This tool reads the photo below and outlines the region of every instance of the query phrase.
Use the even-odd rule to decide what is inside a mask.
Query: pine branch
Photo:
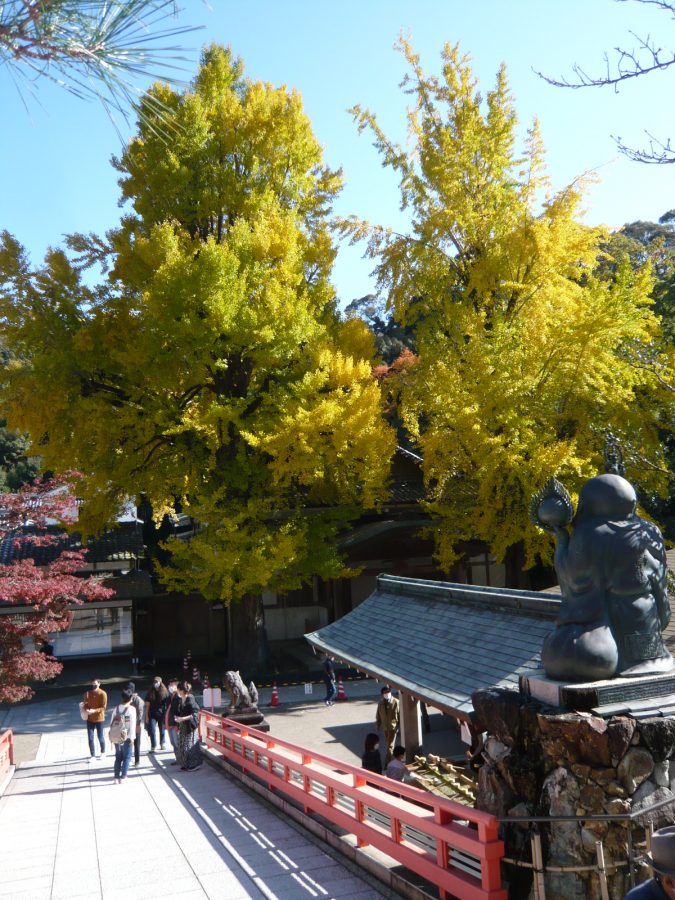
[[[18,85],[33,93],[38,80],[45,77],[81,99],[98,99],[109,114],[120,113],[126,118],[130,109],[136,106],[140,92],[133,82],[139,76],[162,77],[172,82],[170,73],[179,71],[183,48],[176,44],[157,44],[198,29],[191,27],[160,27],[168,18],[176,16],[179,11],[175,0],[4,0],[0,5],[0,64],[5,66]],[[156,112],[161,115],[160,102],[155,99]]]

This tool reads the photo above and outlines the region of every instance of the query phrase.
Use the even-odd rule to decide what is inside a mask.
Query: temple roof
[[[386,682],[435,708],[464,717],[472,711],[471,695],[476,689],[491,686],[517,688],[519,677],[540,667],[540,649],[559,607],[560,595],[421,580],[382,575],[378,577],[376,591],[354,610],[335,622],[304,636],[312,646],[381,682]]]

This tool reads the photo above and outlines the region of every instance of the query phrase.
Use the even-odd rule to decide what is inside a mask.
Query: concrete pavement
[[[110,900],[175,896],[179,900],[261,898],[285,900],[342,897],[352,900],[373,900],[388,895],[366,881],[219,772],[206,765],[194,772],[182,772],[169,765],[172,754],[142,755],[140,768],[131,770],[127,784],[113,784],[111,756],[90,765],[84,724],[79,719],[76,700],[66,698],[16,707],[5,718],[4,724],[19,732],[41,735],[34,762],[21,763],[0,803],[0,897],[15,900],[57,900],[61,898],[96,898]]]

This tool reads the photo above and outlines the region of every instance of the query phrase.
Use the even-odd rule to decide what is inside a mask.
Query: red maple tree
[[[65,530],[54,527],[60,523],[73,523],[77,518],[77,507],[71,487],[77,473],[68,473],[60,478],[40,479],[12,494],[0,494],[0,552],[9,562],[0,562],[0,603],[32,608],[28,614],[0,614],[0,702],[15,703],[29,698],[35,693],[28,682],[51,680],[62,670],[62,665],[53,656],[38,649],[47,643],[48,634],[68,629],[72,619],[71,605],[88,601],[108,599],[114,593],[95,578],[78,576],[85,566],[85,550],[68,550],[69,537]],[[26,638],[31,641],[35,649],[26,649]]]

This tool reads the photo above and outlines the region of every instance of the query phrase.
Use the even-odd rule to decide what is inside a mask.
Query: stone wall
[[[486,761],[480,769],[477,807],[499,816],[551,815],[580,817],[576,822],[545,824],[541,830],[545,866],[592,866],[596,860],[596,840],[603,840],[606,862],[627,858],[628,827],[626,823],[584,821],[584,816],[636,812],[664,799],[674,801],[632,823],[633,842],[644,840],[644,829],[650,819],[656,828],[675,822],[675,719],[661,717],[637,720],[621,715],[606,720],[588,713],[562,711],[525,698],[515,691],[494,689],[477,691],[472,697],[479,730],[489,732],[485,750]],[[585,900],[601,896],[596,873],[546,873],[546,900]],[[529,860],[530,826],[508,825],[505,834],[507,856]],[[609,872],[610,898],[620,900],[630,886],[625,868]],[[511,897],[528,897],[529,874],[508,869],[512,882]],[[644,867],[638,881],[651,873]]]

